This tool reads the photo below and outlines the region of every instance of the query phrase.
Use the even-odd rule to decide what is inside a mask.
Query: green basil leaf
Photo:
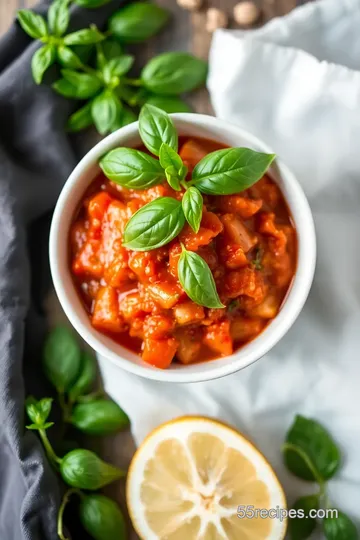
[[[155,249],[168,243],[179,234],[185,224],[185,219],[180,202],[173,198],[169,197],[161,197],[147,204],[138,210],[127,223],[124,232],[124,240],[123,244],[126,248],[138,251],[145,251]]]
[[[178,274],[180,283],[182,287],[191,300],[200,305],[210,308],[220,308],[225,307],[221,302],[217,292],[216,285],[210,269],[206,262],[196,253],[183,249],[178,264]]]
[[[115,182],[129,189],[145,189],[158,184],[164,180],[164,172],[158,160],[153,158],[147,154],[138,150],[129,148],[116,148],[108,153],[101,159],[99,164],[106,177]]]
[[[284,447],[284,458],[287,468],[296,476],[305,480],[322,482],[331,478],[339,468],[340,462],[340,452],[334,441],[330,435],[317,421],[297,415],[294,422],[287,435]]]
[[[176,152],[178,148],[178,134],[171,118],[162,110],[151,105],[144,105],[141,110],[139,117],[139,130],[141,138],[144,144],[154,155],[159,156],[160,150],[162,143],[165,143],[169,146]]]
[[[165,143],[162,143],[159,154],[159,159],[161,166],[165,169],[168,167],[173,167],[176,171],[180,171],[183,165],[183,162],[181,158],[178,154],[172,147]]]
[[[196,186],[201,192],[212,195],[226,195],[238,193],[250,187],[262,177],[274,159],[275,154],[266,154],[257,152],[248,148],[228,148],[213,152],[204,157],[195,167],[193,171],[192,178]]]
[[[35,39],[39,39],[48,35],[47,25],[44,18],[41,15],[37,14],[30,10],[26,9],[22,9],[17,12],[17,18],[23,30],[31,37]]]
[[[50,31],[53,35],[58,36],[62,36],[68,28],[70,16],[69,9],[66,1],[62,0],[55,0],[50,6],[48,10],[48,22]]]
[[[39,400],[37,404],[37,408],[42,417],[42,421],[45,422],[47,419],[51,411],[53,399],[51,398],[44,398],[40,400]]]
[[[118,41],[117,41],[113,39],[107,39],[101,43],[101,46],[102,52],[106,60],[110,60],[114,58],[120,57],[123,53],[123,48]]]
[[[168,113],[187,112],[192,112],[191,107],[184,101],[176,96],[164,96],[153,94],[151,94],[146,97],[146,103],[157,107],[163,110]]]
[[[125,521],[120,509],[114,501],[104,495],[96,494],[82,496],[79,508],[79,515],[81,523],[90,536],[96,540],[126,540],[126,532]]]
[[[78,404],[74,407],[72,414],[71,421],[76,428],[85,433],[91,435],[105,436],[116,432],[129,426],[129,418],[121,408],[113,401],[103,399],[86,403]]]
[[[42,83],[43,76],[46,70],[55,62],[56,56],[56,49],[54,45],[47,44],[39,48],[34,54],[32,58],[31,65],[32,73],[34,81],[38,84]]]
[[[127,73],[131,68],[134,62],[134,57],[131,55],[123,55],[117,58],[112,58],[104,67],[103,72],[105,80],[110,81],[112,77],[119,77]]]
[[[43,363],[45,374],[50,381],[59,392],[66,390],[73,384],[78,375],[81,363],[81,357],[80,348],[76,339],[71,331],[65,327],[58,327],[50,332],[45,342],[43,354]]]
[[[118,99],[111,90],[105,90],[104,92],[94,98],[91,108],[91,112],[94,123],[99,133],[103,135],[111,131],[116,120],[121,107],[120,101]]]
[[[135,43],[143,41],[158,33],[166,23],[169,17],[168,11],[155,4],[144,2],[134,2],[126,6],[113,14],[109,22],[109,28],[116,38],[125,43]]]
[[[95,381],[97,372],[97,365],[95,357],[91,354],[86,351],[81,353],[81,364],[79,374],[75,382],[72,386],[68,392],[69,399],[73,402],[80,396],[85,394],[90,391]]]
[[[102,82],[94,75],[76,72],[76,71],[66,69],[61,71],[64,78],[57,81],[53,84],[53,88],[59,93],[69,98],[82,99],[89,99],[99,92],[102,86]]]
[[[170,166],[165,169],[165,173],[166,179],[170,186],[171,187],[176,191],[181,191],[180,179],[179,176],[178,171],[172,166]]]
[[[316,529],[317,521],[315,517],[309,517],[309,511],[319,509],[319,494],[300,497],[293,505],[292,509],[296,510],[297,517],[289,519],[288,524],[289,535],[291,540],[306,540],[313,532]],[[302,517],[298,517],[300,512],[302,513]]]
[[[79,6],[83,8],[90,9],[94,9],[107,4],[112,0],[74,0],[75,3]]]
[[[117,479],[125,476],[124,471],[105,462],[98,457],[94,452],[83,449],[75,449],[64,456],[60,465],[60,473],[64,481],[69,485],[80,489],[91,490],[97,490],[114,481]]]
[[[207,70],[207,63],[200,59],[188,53],[171,52],[161,54],[151,59],[142,71],[141,76],[143,82],[146,88],[156,94],[175,95],[190,91],[204,84],[206,80]]]
[[[99,43],[105,39],[105,35],[95,28],[90,28],[88,29],[83,29],[69,34],[64,37],[64,43],[67,45],[87,45]]]
[[[57,57],[60,64],[64,67],[72,69],[77,69],[82,67],[82,63],[78,55],[73,52],[69,47],[63,45],[57,46]]]
[[[189,187],[186,191],[183,197],[182,202],[182,206],[186,220],[194,231],[196,234],[199,230],[202,217],[203,205],[203,199],[201,193],[194,187]]]
[[[327,540],[356,540],[359,538],[358,531],[355,525],[347,515],[342,512],[338,511],[338,517],[325,517],[322,522],[323,528],[324,533]]]
[[[122,107],[114,124],[112,127],[112,131],[114,131],[132,123],[136,121],[137,119],[136,115],[134,114],[132,110],[127,107],[123,106]]]
[[[91,112],[91,102],[88,102],[69,117],[67,124],[67,130],[71,132],[77,132],[82,130],[88,127],[93,124]]]

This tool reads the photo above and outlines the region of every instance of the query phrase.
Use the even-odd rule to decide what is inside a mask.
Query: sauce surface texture
[[[188,364],[229,355],[235,350],[255,338],[277,314],[287,293],[296,269],[297,239],[289,211],[278,186],[266,175],[249,189],[238,194],[225,196],[204,196],[204,207],[200,230],[196,234],[187,224],[178,237],[166,246],[147,252],[138,252],[125,249],[122,245],[122,237],[125,225],[132,215],[145,204],[159,197],[166,196],[181,200],[184,192],[176,192],[166,183],[141,191],[129,190],[110,181],[101,174],[92,184],[83,197],[70,229],[70,266],[75,285],[88,312],[93,327],[142,357],[144,361],[159,368],[166,368],[174,361]],[[182,289],[177,277],[177,265],[181,250],[180,241],[189,251],[196,251],[208,264],[213,274],[219,296],[225,308],[209,309],[192,302]],[[180,155],[190,171],[206,154],[225,146],[205,139],[181,137],[179,141]]]

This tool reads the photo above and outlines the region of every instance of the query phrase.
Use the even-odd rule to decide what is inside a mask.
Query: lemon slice
[[[256,448],[237,431],[213,419],[202,417],[183,417],[162,425],[151,433],[136,452],[129,469],[126,491],[128,508],[135,529],[142,540],[282,540],[286,532],[286,521],[269,517],[240,518],[237,514],[239,506],[243,505],[244,510],[251,505],[256,509],[267,509],[286,508],[285,496],[272,468]]]

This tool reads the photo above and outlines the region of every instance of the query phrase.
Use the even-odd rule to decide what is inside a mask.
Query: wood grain
[[[207,0],[202,10],[197,13],[191,13],[180,8],[174,0],[157,0],[157,3],[169,9],[173,15],[170,23],[162,33],[146,43],[135,48],[138,66],[144,65],[147,60],[159,52],[174,50],[187,50],[205,59],[207,58],[211,39],[211,35],[205,30],[206,10],[209,6],[217,7],[227,12],[231,18],[233,8],[237,0]],[[120,433],[116,437],[105,439],[99,448],[104,458],[121,467],[127,468],[135,450],[135,446],[130,433]],[[257,0],[257,4],[261,9],[262,16],[258,24],[262,24],[273,17],[285,14],[296,6],[296,0]],[[16,10],[25,7],[32,7],[37,0],[0,0],[0,36],[6,31],[14,19]],[[212,112],[207,91],[204,89],[190,95],[188,99],[196,111],[211,114]],[[106,492],[120,502],[121,506],[125,509],[125,497],[123,483],[117,483],[107,488]],[[137,536],[132,530],[129,522],[130,540],[138,540]],[[303,3],[303,0],[299,0],[298,3]],[[232,21],[230,26],[235,27]],[[52,312],[56,312],[56,307]]]

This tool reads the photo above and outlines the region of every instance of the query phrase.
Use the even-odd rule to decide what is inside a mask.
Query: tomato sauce
[[[100,174],[84,195],[72,223],[70,234],[69,262],[74,282],[95,329],[107,335],[125,347],[142,356],[143,360],[159,368],[166,368],[173,362],[188,364],[226,356],[258,336],[277,314],[287,293],[296,269],[297,236],[286,202],[277,185],[266,175],[249,189],[238,194],[226,196],[204,196],[204,210],[200,229],[197,234],[186,224],[179,236],[167,245],[149,252],[137,252],[125,249],[122,245],[122,234],[127,221],[142,206],[161,196],[182,198],[184,192],[176,192],[166,183],[142,191],[123,188]],[[197,252],[208,264],[213,274],[219,296],[225,308],[209,309],[192,302],[183,291],[177,277],[177,265],[181,250],[180,241],[189,250]],[[213,141],[191,137],[182,137],[179,141],[180,154],[190,173],[197,162],[207,154],[225,146]]]

